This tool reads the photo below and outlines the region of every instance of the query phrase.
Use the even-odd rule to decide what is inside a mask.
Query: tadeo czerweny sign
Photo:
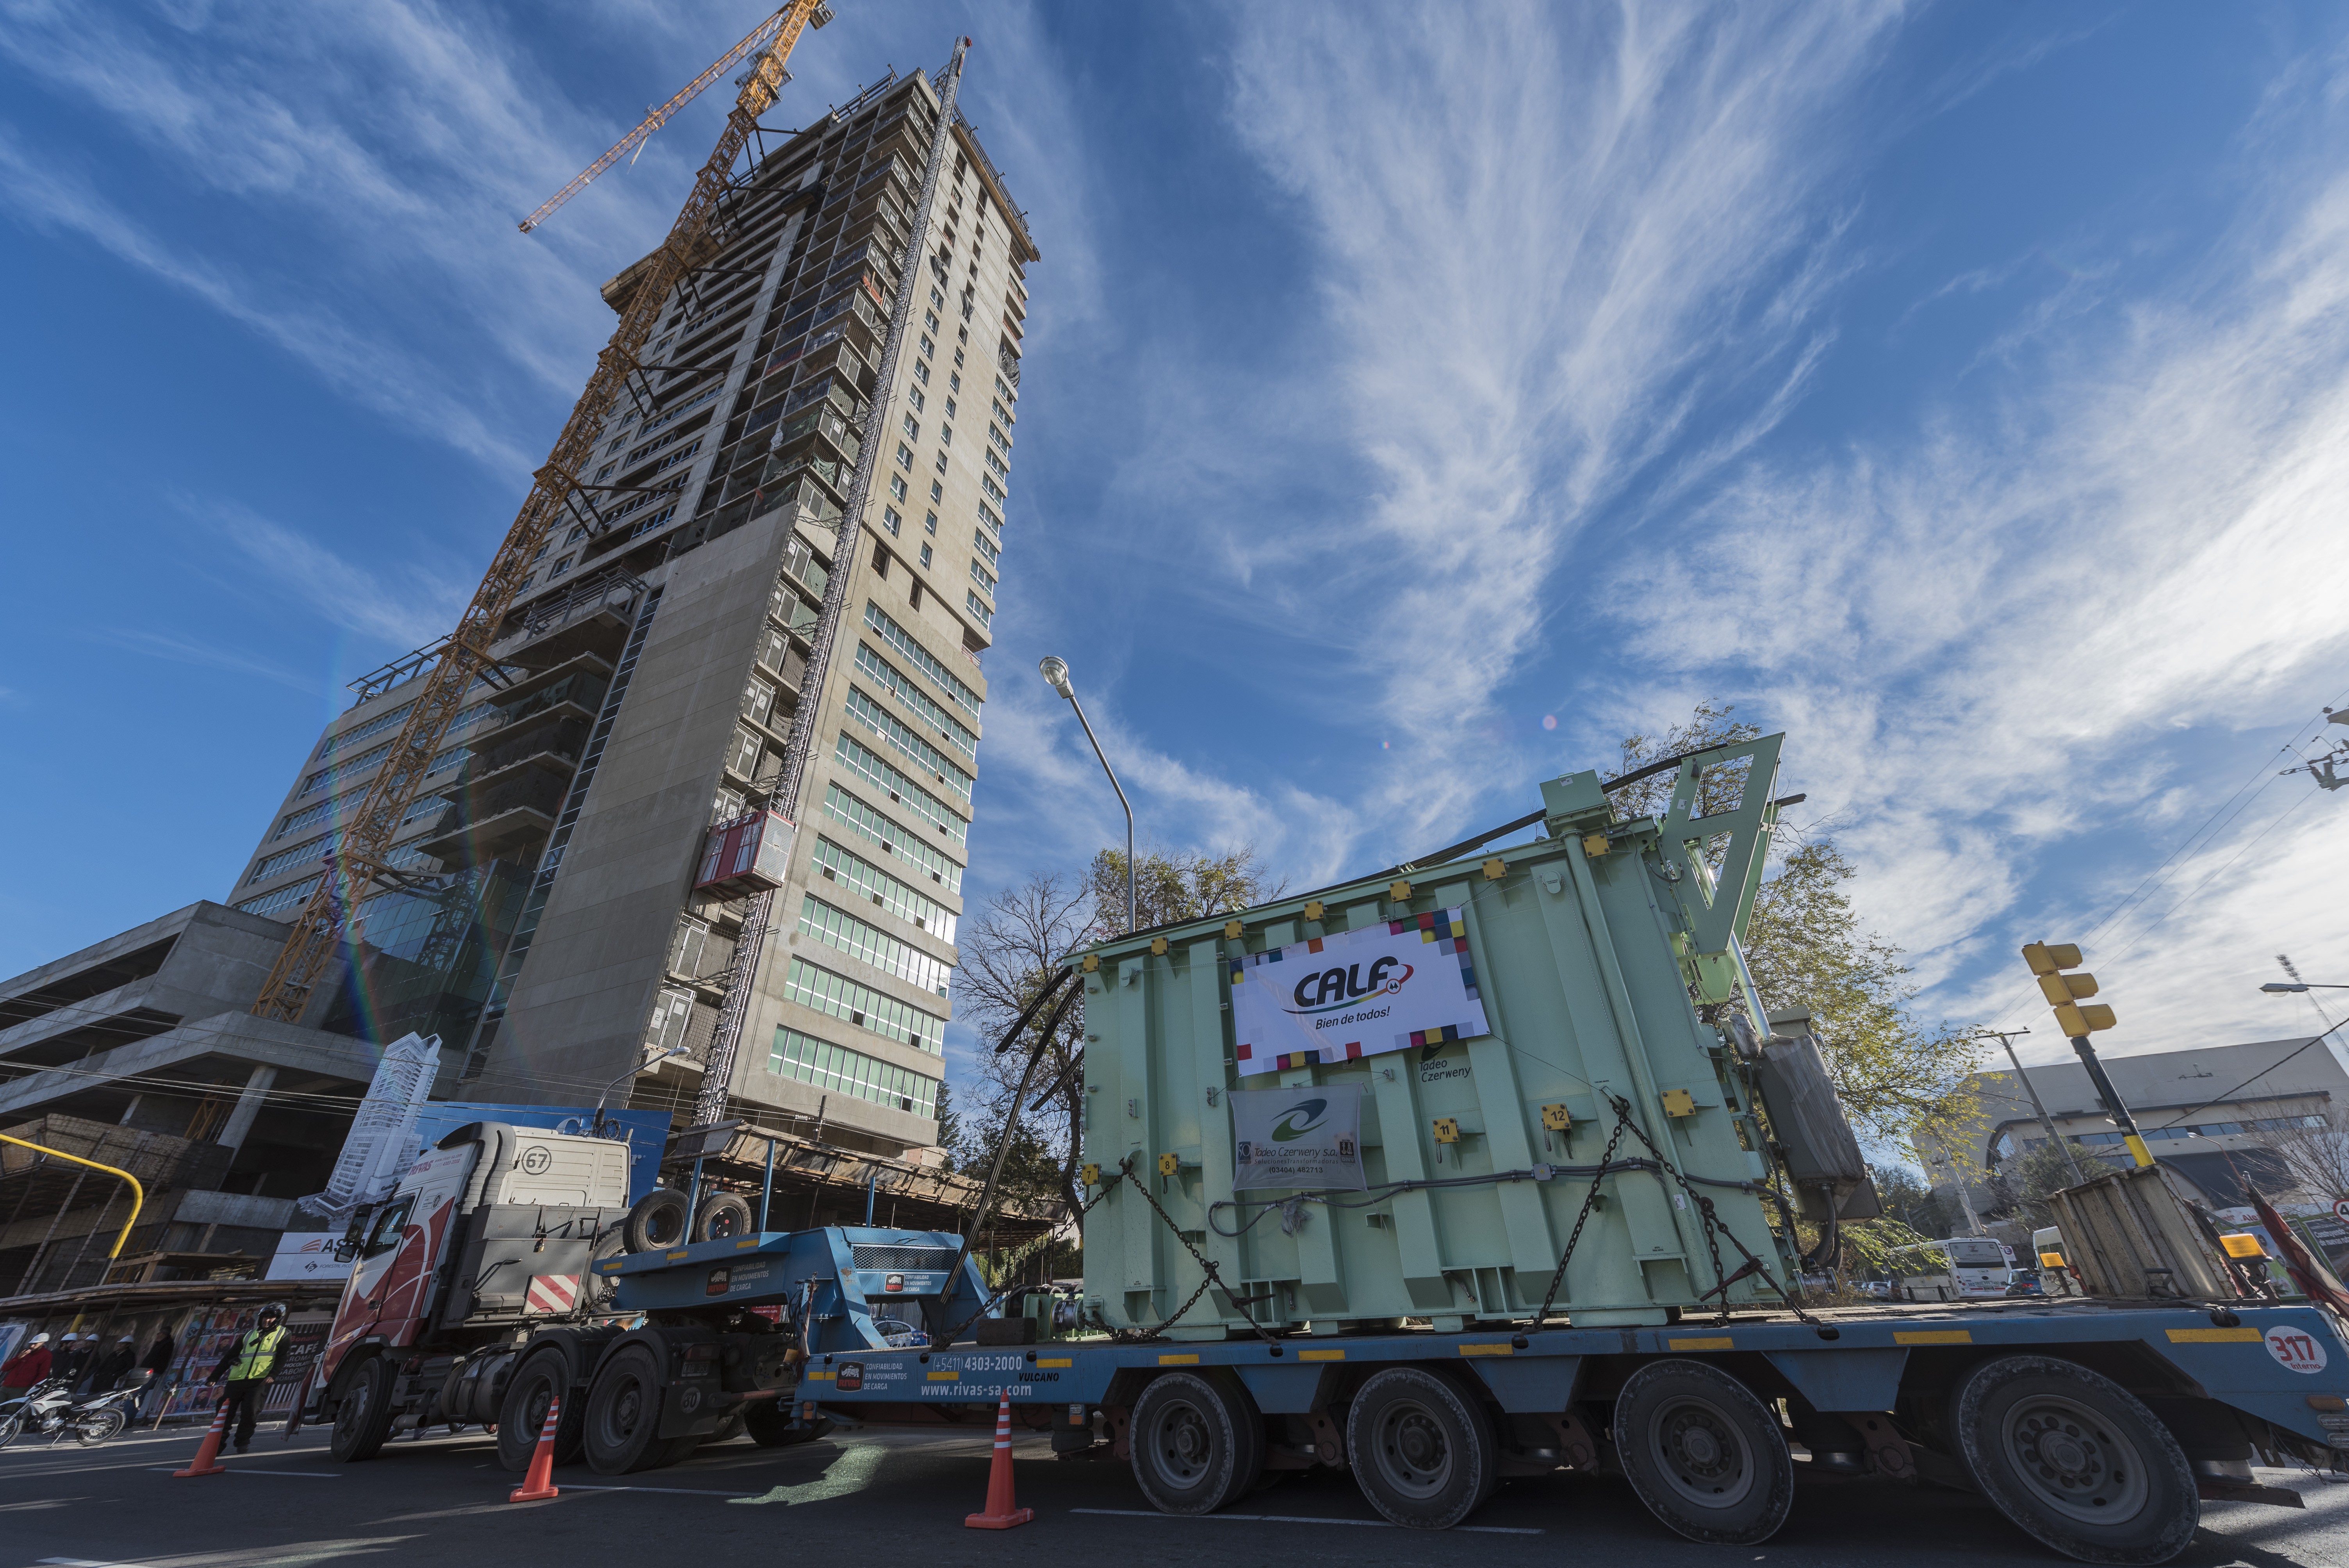
[[[1338,1061],[1481,1036],[1489,1032],[1467,946],[1462,911],[1456,907],[1236,957],[1229,967],[1238,1070],[1244,1075]]]

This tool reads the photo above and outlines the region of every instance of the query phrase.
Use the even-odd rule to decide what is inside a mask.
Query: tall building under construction
[[[492,650],[495,666],[471,690],[395,841],[401,886],[369,898],[347,983],[312,1000],[305,1023],[384,1042],[414,1029],[444,1039],[442,1092],[499,1101],[635,1103],[691,1110],[728,986],[746,985],[729,1113],[884,1155],[934,1144],[996,593],[1017,425],[1027,265],[1039,257],[1023,219],[968,124],[920,72],[885,80],[784,141],[761,139],[665,312],[585,471],[575,515],[545,543]],[[368,676],[299,769],[228,902],[245,913],[290,918],[309,894],[438,654],[429,646]],[[762,953],[737,965],[746,903],[703,888],[708,830],[763,805],[801,704],[815,704],[815,741]],[[803,689],[827,583],[851,574],[822,689]],[[862,444],[879,447],[864,515],[844,518]],[[626,309],[650,257],[603,286],[612,309]],[[922,223],[923,177],[945,139]]]

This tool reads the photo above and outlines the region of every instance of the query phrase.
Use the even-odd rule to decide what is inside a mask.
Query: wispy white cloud
[[[316,693],[317,681],[305,678],[274,663],[224,645],[147,628],[92,627],[80,634],[90,641],[117,647],[136,655],[198,667],[249,676],[307,694]]]
[[[388,574],[359,565],[310,536],[233,501],[190,502],[182,504],[243,559],[245,589],[275,604],[294,603],[327,624],[401,647],[420,646],[454,625],[472,591],[472,584],[455,573],[439,573],[413,563]]]
[[[1609,595],[1640,656],[1687,681],[1733,681],[1801,738],[1795,759],[1814,802],[1845,814],[1844,839],[1868,869],[1870,907],[1943,986],[1930,998],[1961,1017],[2000,1014],[2018,990],[2004,955],[2020,941],[2091,928],[2202,815],[2178,792],[2220,795],[2277,742],[2247,732],[2300,724],[2339,684],[2349,557],[2339,546],[2349,469],[2349,182],[2301,167],[2275,171],[2287,210],[2261,199],[2195,270],[2044,337],[2031,366],[1982,408],[1944,408],[1916,432],[1821,462],[1758,462],[1641,570],[1619,574]],[[2257,1031],[2255,986],[2276,943],[2330,932],[2349,854],[2337,835],[2312,835],[2324,804],[2304,779],[2279,782],[2237,822],[2173,866],[2161,888],[2091,946],[2107,989],[2128,997],[2131,1049]],[[2125,841],[2116,872],[2094,872],[2097,834]],[[2085,868],[2060,881],[2035,874],[2057,855]]]
[[[1449,16],[1392,15],[1374,26],[1346,12],[1255,6],[1239,15],[1233,55],[1233,120],[1271,176],[1296,201],[1317,250],[1315,301],[1327,315],[1309,376],[1282,377],[1278,404],[1327,415],[1312,435],[1360,456],[1370,483],[1359,514],[1267,536],[1234,529],[1220,541],[1262,612],[1336,649],[1370,686],[1383,726],[1415,763],[1357,804],[1371,831],[1433,832],[1483,789],[1484,769],[1456,766],[1464,752],[1500,761],[1473,737],[1541,643],[1567,547],[1670,453],[1681,486],[1744,452],[1793,407],[1827,335],[1818,315],[1851,263],[1837,246],[1844,218],[1824,201],[1845,165],[1828,132],[1899,15],[1883,5],[1665,13],[1651,8],[1500,7],[1466,28]],[[1312,593],[1284,591],[1285,567],[1314,562]],[[1414,629],[1462,626],[1435,659]]]

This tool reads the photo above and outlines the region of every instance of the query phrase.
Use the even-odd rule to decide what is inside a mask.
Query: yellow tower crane
[[[824,26],[833,15],[823,0],[792,0],[520,225],[527,232],[616,160],[735,63],[754,57],[726,126],[666,239],[652,257],[589,381],[464,614],[446,642],[358,809],[349,818],[327,869],[301,911],[252,1010],[257,1016],[296,1023],[305,1015],[320,974],[346,942],[356,943],[357,909],[369,888],[386,874],[392,837],[419,789],[466,692],[489,664],[488,651],[540,547],[545,543],[574,490],[605,418],[614,407],[671,290],[684,275],[760,115],[772,104],[788,75],[785,63],[806,28]]]

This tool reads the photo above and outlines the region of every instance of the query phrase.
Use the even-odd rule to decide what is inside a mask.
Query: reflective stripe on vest
[[[231,1367],[228,1380],[248,1380],[264,1376],[274,1359],[279,1346],[285,1336],[286,1330],[282,1325],[275,1328],[246,1335],[240,1355]]]

